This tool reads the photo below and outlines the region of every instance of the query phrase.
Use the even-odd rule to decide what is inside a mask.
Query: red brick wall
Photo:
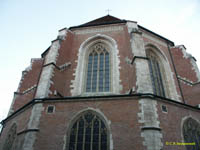
[[[184,117],[188,117],[191,116],[196,119],[200,120],[200,115],[199,117],[200,110],[196,110],[186,107],[174,104],[175,103],[167,103],[159,101],[158,100],[158,105],[157,105],[160,123],[160,126],[162,130],[163,138],[162,140],[164,148],[163,146],[163,149],[166,150],[170,150],[174,149],[179,150],[185,150],[185,146],[173,145],[166,145],[166,142],[184,142],[184,140],[182,136],[182,120]],[[168,112],[169,113],[163,113],[161,110],[161,105],[163,105],[167,106]]]
[[[193,67],[190,60],[192,58],[184,58],[184,57],[183,53],[181,49],[177,47],[173,48],[171,50],[173,57],[175,65],[177,72],[177,73],[182,79],[187,80],[186,82],[181,80],[180,81],[181,86],[183,93],[186,104],[189,104],[194,106],[198,104],[199,104],[200,88],[200,84],[192,84],[192,82],[195,83],[198,81],[196,74],[196,72],[192,69]],[[191,84],[187,83],[187,81],[191,82]]]
[[[14,101],[12,110],[13,109],[15,111],[17,110],[29,102],[34,98],[34,93],[35,95],[36,88],[33,88],[33,89],[26,92],[25,91],[29,89],[35,85],[37,86],[39,79],[39,78],[43,63],[43,59],[37,59],[32,62],[32,69],[26,73],[21,81],[20,86],[18,90],[20,90],[14,95],[16,95],[16,99]]]
[[[31,114],[31,108],[27,108],[26,110],[22,111],[22,112],[17,114],[8,120],[4,126],[2,133],[0,137],[0,150],[2,145],[3,146],[6,139],[11,126],[15,123],[16,123],[17,127],[17,133],[21,133],[20,132],[25,130],[26,129],[27,129],[28,122]],[[22,133],[17,136],[17,140],[16,142],[18,143],[13,143],[20,146],[21,146],[20,142],[21,143],[23,144],[24,136],[25,134]]]
[[[53,83],[50,90],[52,91],[56,90],[64,96],[71,96],[70,90],[71,80],[74,80],[73,72],[74,73],[77,66],[78,54],[79,49],[81,44],[90,37],[96,35],[96,33],[80,34],[78,34],[72,33],[68,31],[66,40],[65,40],[61,43],[61,47],[59,50],[59,56],[58,56],[56,65],[58,66],[63,64],[67,62],[71,62],[71,64],[65,71],[61,72],[59,70],[55,69],[55,71],[53,79],[52,78]],[[127,27],[122,25],[123,29],[123,31],[116,31],[101,33],[107,35],[114,39],[117,43],[118,49],[119,49],[120,61],[120,75],[121,83],[123,87],[123,91],[120,92],[122,93],[127,93],[135,84],[135,69],[133,65],[129,64],[125,61],[127,56],[131,61],[133,56],[134,55],[132,55],[130,42],[130,37],[128,32]],[[51,98],[54,95],[50,95]],[[100,27],[96,27],[94,28],[98,28]]]
[[[136,149],[140,150],[143,149],[141,136],[140,133],[140,129],[137,118],[138,108],[139,105],[137,99],[130,99],[124,98],[120,100],[115,99],[111,100],[105,99],[93,101],[82,101],[57,103],[45,103],[45,110],[42,114],[40,125],[40,131],[37,137],[37,141],[35,145],[36,150],[44,149],[53,150],[58,149],[62,149],[63,147],[65,136],[68,130],[67,130],[69,126],[69,122],[76,116],[77,112],[81,111],[85,109],[90,108],[98,109],[105,115],[107,119],[111,121],[111,126],[110,124],[114,148],[116,150],[121,150]],[[51,114],[47,114],[46,111],[48,105],[55,105],[55,113]]]

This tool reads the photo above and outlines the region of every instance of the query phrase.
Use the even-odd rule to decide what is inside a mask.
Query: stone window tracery
[[[152,84],[154,94],[158,95],[159,96],[165,97],[166,95],[164,85],[164,75],[162,66],[160,62],[159,61],[158,56],[149,50],[147,53],[148,60],[149,66],[149,68]]]
[[[74,122],[70,130],[69,141],[67,150],[107,150],[108,148],[108,132],[106,127],[102,119],[91,111],[86,111]]]
[[[86,92],[109,92],[110,90],[110,55],[102,43],[98,43],[94,45],[91,50],[88,57],[87,69],[86,82]]]
[[[195,143],[195,145],[186,145],[187,150],[199,150],[200,144],[200,124],[198,122],[191,118],[189,118],[184,122],[183,127],[183,134],[184,142],[187,143]]]

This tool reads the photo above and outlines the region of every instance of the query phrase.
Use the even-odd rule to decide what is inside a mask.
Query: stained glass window
[[[153,53],[152,52],[148,52],[147,54],[149,65],[149,67],[152,83],[154,95],[155,94],[159,96],[165,97],[165,93],[163,81],[163,72],[161,70],[161,66],[158,60],[158,56],[157,56]]]
[[[110,56],[108,52],[104,46],[100,43],[99,43],[92,47],[92,51],[89,53],[88,60],[86,85],[86,92],[106,92],[110,91]]]
[[[83,115],[78,118],[78,119],[73,125],[71,129],[70,134],[69,145],[68,150],[107,150],[108,148],[108,138],[107,129],[103,121],[98,116],[94,114],[90,111],[86,111],[88,112],[83,113]]]
[[[183,132],[184,142],[187,143],[195,143],[195,145],[186,145],[187,150],[199,150],[200,146],[200,124],[198,122],[191,118],[189,118],[184,122],[183,127]]]

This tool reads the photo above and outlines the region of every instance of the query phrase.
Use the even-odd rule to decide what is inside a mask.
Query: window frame
[[[167,86],[168,88],[166,81],[166,75],[164,66],[159,55],[156,54],[152,48],[148,48],[146,51],[146,55],[148,59],[148,63],[150,76],[152,85],[152,89],[154,94],[162,97],[168,97],[169,93],[168,89]],[[152,63],[154,60],[156,64],[152,64]],[[155,74],[159,75],[155,77],[154,76]],[[159,84],[161,81],[161,85]],[[153,66],[154,68],[154,69],[152,68]],[[154,59],[151,59],[152,58]]]
[[[195,142],[193,141],[186,141],[185,136],[185,130],[184,132],[185,128],[184,130],[185,126],[189,126],[187,125],[192,122],[193,123],[195,123],[194,127],[195,126],[196,126],[195,131],[198,131],[196,130],[200,129],[200,122],[197,120],[191,117],[187,117],[189,118],[185,119],[182,125],[182,130],[181,128],[182,132],[181,130],[183,141],[183,142],[188,143]],[[192,148],[188,145],[185,145],[186,150],[188,150]],[[198,145],[199,143],[198,148],[200,146],[200,142],[197,138],[197,141],[199,142]],[[197,132],[194,132],[195,133],[197,134]],[[187,133],[186,137],[188,135]],[[195,137],[197,137],[196,135]],[[193,137],[194,139],[194,136]],[[200,137],[199,138],[200,140]],[[196,145],[195,146],[196,148]]]
[[[103,95],[112,94],[113,90],[113,72],[112,74],[113,66],[112,62],[113,56],[111,55],[113,55],[108,45],[101,41],[98,41],[94,43],[87,49],[85,50],[87,51],[84,60],[85,58],[84,71],[83,69],[84,73],[83,84],[83,88],[81,89],[83,89],[82,93],[85,95]],[[90,52],[91,54],[94,49],[93,49],[97,44],[101,44],[109,54],[109,88],[110,86],[109,91],[105,91],[101,92],[98,91],[94,92],[90,91],[92,92],[88,92],[86,91],[87,81],[88,65],[89,58]],[[101,59],[98,59],[98,63],[99,65],[99,60]],[[100,57],[100,52],[99,55]],[[97,84],[98,86],[98,83]]]
[[[70,146],[69,148],[70,144],[70,136],[73,125],[82,117],[87,113],[89,112],[98,117],[100,121],[102,121],[104,123],[105,127],[107,130],[107,150],[110,150],[110,129],[107,123],[107,122],[102,115],[97,112],[93,110],[88,109],[90,110],[85,110],[77,114],[70,122],[67,130],[66,143],[65,150],[69,150]]]

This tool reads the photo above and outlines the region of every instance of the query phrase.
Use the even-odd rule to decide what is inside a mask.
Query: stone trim
[[[113,140],[111,130],[111,121],[107,119],[107,118],[101,110],[97,108],[96,109],[91,107],[87,107],[89,108],[86,108],[82,110],[78,111],[80,112],[75,112],[77,113],[72,116],[74,117],[70,117],[70,120],[68,124],[66,136],[65,134],[64,138],[65,136],[64,141],[63,150],[66,150],[66,144],[70,143],[69,142],[68,139],[69,141],[69,135],[72,124],[73,126],[74,120],[75,122],[80,115],[81,117],[81,114],[87,111],[92,111],[98,115],[105,123],[106,128],[108,129],[109,143],[109,150],[113,150],[114,149],[113,146]]]
[[[36,104],[33,106],[29,122],[28,123],[28,127],[26,128],[31,129],[38,129],[40,121],[40,118],[42,114],[42,112],[44,109],[44,108],[42,103],[37,103],[39,104]],[[22,150],[34,150],[33,146],[35,142],[36,138],[36,132],[26,132],[25,139],[24,137],[24,142]]]
[[[186,49],[184,45],[177,45],[171,48],[176,48],[181,50],[183,55],[183,58],[188,59],[190,59],[190,62],[192,66],[192,70],[194,70],[196,74],[197,80],[198,83],[200,80],[200,72],[198,67],[196,63],[196,60],[190,53],[186,52]]]
[[[98,33],[107,32],[122,31],[123,29],[123,27],[121,26],[110,26],[106,27],[96,27],[84,29],[86,28],[83,29],[77,30],[74,31],[75,34],[83,34]]]
[[[191,118],[198,122],[200,125],[200,119],[199,121],[196,117],[192,116],[191,117],[191,113],[190,115],[186,116],[183,117],[181,121],[181,128],[180,126],[181,133],[181,137],[183,144],[185,141],[184,142],[183,130],[183,126],[185,121],[189,118]]]
[[[162,149],[163,145],[162,140],[162,135],[160,127],[160,121],[158,120],[157,105],[157,101],[151,99],[145,98],[143,98],[139,100],[139,106],[140,112],[138,112],[138,122],[141,123],[141,137],[145,138],[144,139],[143,144],[146,148],[148,150],[158,150]]]
[[[154,37],[144,32],[141,33],[143,33],[142,36],[155,42],[165,47],[167,47],[167,46],[166,42],[165,42]]]
[[[183,83],[190,86],[194,86],[198,84],[200,84],[200,82],[194,82],[186,78],[182,77],[178,75],[178,79]]]
[[[22,94],[25,94],[29,92],[37,87],[36,83],[35,85],[34,85],[26,90],[23,91]]]
[[[57,58],[59,54],[59,53],[61,38],[63,40],[64,40],[67,34],[67,30],[61,30],[59,34],[59,37],[60,39],[56,40],[53,41],[51,46],[46,56],[45,55],[44,65],[45,67],[42,68],[42,70],[39,81],[38,86],[36,92],[35,98],[43,98],[48,97],[49,93],[51,93],[50,88],[51,84],[53,84],[53,82],[51,80],[54,75],[54,70],[55,66],[53,65],[48,65],[46,64],[51,64],[51,63],[56,65]],[[37,129],[39,126],[40,120],[41,114],[42,116],[42,111],[44,111],[43,103],[37,103],[33,106],[30,118],[28,124],[28,129]],[[34,150],[34,146],[33,148],[36,138],[36,133],[34,132],[27,132],[25,136],[24,142],[22,150]]]
[[[121,80],[120,79],[120,71],[119,73],[120,65],[119,67],[120,61],[119,56],[119,52],[116,41],[112,38],[106,35],[101,34],[97,34],[85,40],[81,45],[79,49],[78,56],[78,60],[76,60],[77,64],[77,66],[74,70],[74,74],[73,75],[75,79],[71,81],[71,83],[70,87],[72,88],[71,91],[71,95],[74,96],[84,96],[84,94],[86,94],[84,90],[85,79],[86,77],[87,55],[90,49],[90,47],[99,42],[100,42],[106,46],[107,47],[110,54],[111,62],[111,92],[108,92],[108,94],[112,93],[113,94],[119,94],[122,89],[122,87],[120,84]]]
[[[162,68],[162,73],[164,76],[164,80],[163,78],[164,84],[165,92],[167,96],[178,101],[182,101],[180,99],[180,95],[178,93],[176,89],[175,81],[173,75],[174,77],[174,74],[171,69],[169,62],[166,56],[159,47],[154,45],[155,44],[147,43],[146,42],[145,47],[146,51],[150,50],[151,51],[157,55],[158,57],[158,59],[162,67],[161,70]]]

